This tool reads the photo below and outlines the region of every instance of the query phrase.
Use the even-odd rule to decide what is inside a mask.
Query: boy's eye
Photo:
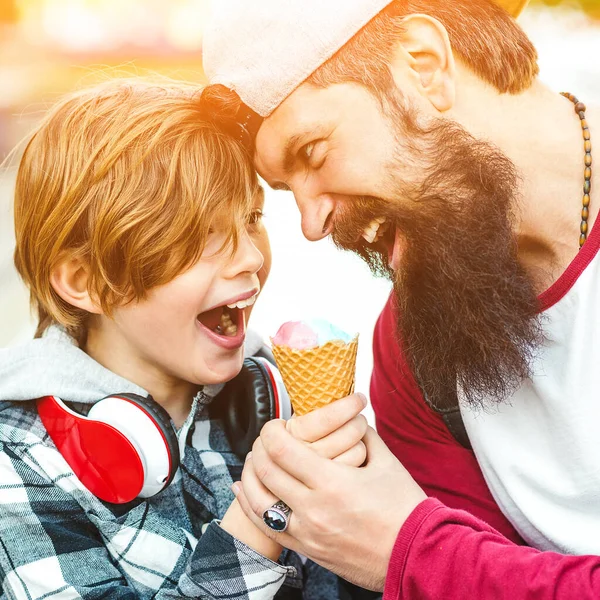
[[[253,225],[255,225],[259,223],[262,219],[264,215],[264,214],[262,209],[256,209],[251,212],[249,217],[248,220],[248,224]]]

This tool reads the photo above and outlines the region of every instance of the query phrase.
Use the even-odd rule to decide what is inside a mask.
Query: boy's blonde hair
[[[143,298],[151,288],[167,283],[199,260],[210,229],[216,227],[229,233],[227,242],[237,244],[237,232],[249,213],[259,189],[257,176],[243,147],[211,124],[198,87],[173,82],[156,84],[139,80],[116,80],[65,98],[54,107],[36,129],[25,150],[18,172],[15,193],[16,267],[31,293],[31,301],[39,315],[38,336],[52,321],[63,325],[75,335],[80,335],[87,314],[62,300],[51,285],[51,272],[64,258],[81,257],[89,267],[89,291],[108,316],[114,307]]]

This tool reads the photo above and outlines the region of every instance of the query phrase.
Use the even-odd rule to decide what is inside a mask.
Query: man
[[[265,531],[262,513],[279,498],[291,507],[288,530],[273,537],[348,579],[393,598],[592,598],[600,591],[600,531],[600,468],[598,370],[600,323],[595,311],[600,299],[600,230],[592,230],[600,205],[592,170],[591,132],[600,130],[600,111],[546,89],[539,81],[536,50],[514,20],[525,3],[505,0],[260,0],[221,0],[205,37],[204,62],[211,84],[204,97],[218,107],[224,127],[238,132],[252,150],[257,170],[274,189],[292,189],[301,212],[304,235],[314,241],[330,235],[340,247],[360,253],[376,273],[389,275],[395,289],[375,331],[375,364],[371,393],[379,431],[393,455],[372,430],[366,437],[368,464],[357,471],[322,460],[293,439],[278,420],[265,428],[248,461],[237,494],[248,515]]]

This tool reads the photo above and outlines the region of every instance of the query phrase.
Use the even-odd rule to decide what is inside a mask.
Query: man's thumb
[[[372,427],[368,427],[367,432],[363,439],[367,452],[367,467],[372,461],[376,460],[379,464],[383,460],[391,460],[396,461],[394,456],[378,434]]]

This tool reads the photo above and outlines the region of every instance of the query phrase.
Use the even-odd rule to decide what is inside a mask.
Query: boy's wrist
[[[236,499],[235,499],[227,511],[220,524],[221,528],[223,529],[243,543],[272,561],[276,562],[281,554],[282,546],[269,538],[256,527],[244,513]]]

